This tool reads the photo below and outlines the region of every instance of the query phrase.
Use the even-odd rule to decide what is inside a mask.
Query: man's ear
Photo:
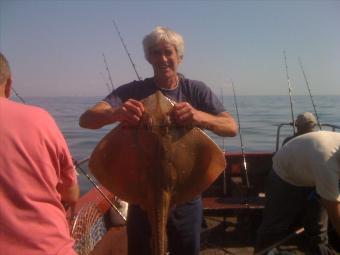
[[[5,97],[8,98],[9,98],[11,94],[12,83],[12,79],[10,76],[7,80],[6,84],[5,85]]]
[[[179,64],[181,64],[183,60],[183,55],[180,57],[178,57],[179,61]]]

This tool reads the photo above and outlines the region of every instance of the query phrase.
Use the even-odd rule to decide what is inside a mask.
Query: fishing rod
[[[134,62],[133,61],[129,52],[122,36],[115,21],[113,19],[112,21],[116,31],[117,32],[121,42],[125,50],[126,54],[127,54],[131,64],[132,64],[132,66],[138,78],[138,80],[141,80],[141,78],[138,73]]]
[[[113,89],[112,88],[106,80],[106,76],[101,72],[99,73],[103,78],[103,80],[108,90],[108,93],[111,93]]]
[[[84,176],[89,180],[96,189],[103,197],[114,210],[126,221],[126,218],[120,211],[113,203],[105,194],[103,190],[96,184],[92,177],[85,172],[80,166],[83,163],[89,160],[89,158],[87,158],[78,162],[75,160],[74,159],[74,164],[77,170],[78,168]]]
[[[292,238],[297,236],[301,234],[306,230],[303,227],[296,230],[295,231],[284,238],[280,240],[266,248],[262,250],[255,253],[255,255],[262,255],[269,254],[269,252],[278,246],[279,246],[286,242]]]
[[[237,102],[235,90],[233,81],[231,81],[233,91],[234,99],[234,100],[236,111],[238,123],[238,128],[240,140],[241,146],[241,150],[243,161],[243,165],[245,173],[246,181],[246,185],[249,192],[250,186],[248,172],[246,160],[244,151],[244,147],[241,130],[240,120],[239,115]]]
[[[286,55],[285,51],[283,51],[285,66],[286,74],[288,85],[289,94],[290,100],[291,113],[293,129],[294,136],[296,132],[295,123],[293,108],[292,96],[292,92],[290,80],[288,72],[288,67],[287,62]]]
[[[320,124],[319,118],[317,113],[316,108],[310,88],[308,80],[303,67],[302,62],[300,58],[298,58],[298,61],[303,74],[306,85],[308,89],[309,94],[313,107],[315,115],[317,120],[317,124],[318,124],[320,130],[322,129],[321,122]]]
[[[106,58],[104,54],[104,52],[102,55],[104,60],[104,64],[105,64],[109,79],[111,86],[112,91],[114,90],[114,86],[111,75],[110,71],[108,67],[108,62],[107,64]]]
[[[81,172],[92,184],[97,190],[105,199],[115,211],[117,211],[120,216],[126,221],[126,218],[118,209],[112,202],[104,193],[101,189],[95,182],[92,177],[88,175],[79,165],[88,160],[88,158],[83,160],[76,164],[76,168],[78,168]],[[131,63],[136,74],[138,79],[141,80],[141,78],[138,73],[136,69],[136,67],[133,61],[129,52],[122,36],[115,21],[113,20],[112,19],[113,24],[123,46],[129,58],[130,62]],[[104,53],[103,54],[104,62],[106,66],[106,69],[108,73],[110,82],[113,90],[115,88],[114,87],[111,76],[106,59]]]
[[[15,95],[22,103],[26,104],[25,100],[21,97],[13,87],[11,87],[11,88]]]
[[[226,184],[226,172],[224,168],[223,175],[223,193],[225,196],[227,192],[226,187],[227,189]],[[225,139],[226,138],[222,137],[222,146],[224,154],[225,154]],[[221,87],[221,102],[224,107],[223,89],[223,87]]]
[[[223,89],[223,87],[221,87],[221,102],[224,107]],[[222,137],[222,146],[224,152],[225,150],[225,139],[226,138]]]

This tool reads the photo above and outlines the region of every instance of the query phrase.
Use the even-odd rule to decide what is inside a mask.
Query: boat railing
[[[227,166],[223,173],[207,190],[203,192],[203,201],[204,215],[209,216],[235,216],[247,211],[260,211],[264,208],[265,194],[265,180],[272,167],[272,158],[273,152],[248,152],[244,155],[247,162],[247,167],[249,186],[246,184],[242,153],[238,152],[234,152],[230,153],[226,153]],[[221,187],[227,186],[225,190]]]
[[[278,126],[276,136],[276,150],[274,151],[278,151],[278,150],[280,146],[280,136],[281,128],[285,126],[289,126],[293,127],[293,123],[291,122],[287,122],[289,123],[280,123]],[[325,127],[328,128],[333,131],[340,130],[340,126],[326,123],[322,123],[321,126],[321,127]]]

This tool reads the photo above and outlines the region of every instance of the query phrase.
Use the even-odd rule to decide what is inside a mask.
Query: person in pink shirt
[[[71,156],[64,138],[53,118],[44,109],[15,102],[10,99],[12,81],[9,65],[4,55],[0,53],[0,192],[1,203],[0,210],[0,248],[1,254],[33,255],[73,255],[77,253],[73,250],[74,241],[71,237],[64,207],[65,204],[71,205],[75,203],[79,196],[79,188],[75,171]]]

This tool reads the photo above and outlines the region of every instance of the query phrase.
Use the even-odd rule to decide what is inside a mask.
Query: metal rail
[[[292,122],[287,122],[289,123],[280,123],[278,126],[276,134],[276,147],[275,151],[278,151],[280,146],[280,136],[281,128],[284,126],[291,126],[293,125]],[[330,128],[333,132],[337,130],[340,130],[340,126],[326,123],[320,123],[321,128],[322,127],[326,127]]]

